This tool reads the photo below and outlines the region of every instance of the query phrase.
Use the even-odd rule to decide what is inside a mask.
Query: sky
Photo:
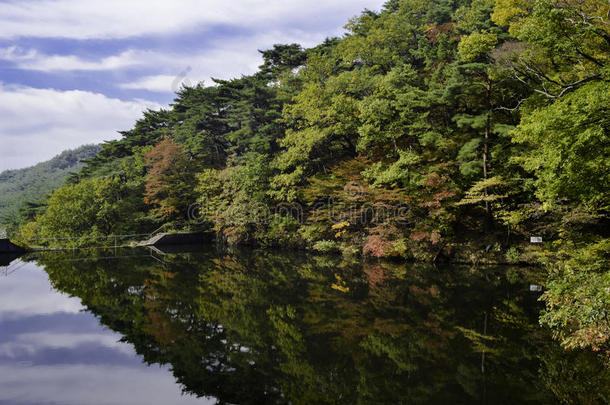
[[[119,405],[127,403],[134,405],[177,404],[209,405],[217,403],[212,399],[183,395],[168,365],[146,365],[130,343],[121,341],[122,336],[102,325],[94,315],[86,310],[79,298],[66,295],[50,288],[48,276],[44,269],[32,263],[25,263],[17,260],[10,265],[16,270],[7,275],[0,272],[0,394],[0,403],[20,405],[36,404],[89,405]]]
[[[343,35],[345,23],[365,9],[380,10],[385,0],[123,0],[0,0],[0,170],[23,168],[51,158],[64,150],[120,137],[117,131],[130,129],[146,108],[156,109],[165,107],[172,101],[174,92],[182,86],[198,83],[211,84],[210,78],[228,79],[254,73],[262,61],[258,50],[270,49],[276,43],[297,43],[309,48],[329,37]]]

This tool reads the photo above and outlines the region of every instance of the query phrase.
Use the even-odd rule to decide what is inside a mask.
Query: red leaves
[[[370,286],[374,286],[379,283],[383,282],[386,277],[384,269],[379,265],[374,265],[372,266],[366,266],[364,269],[365,274],[367,275],[368,281]]]
[[[413,232],[415,233],[411,233],[411,234],[409,237],[411,240],[418,241],[424,240],[428,238],[429,238],[430,234],[427,232]]]
[[[425,177],[425,180],[424,185],[427,187],[437,187],[437,186],[446,182],[446,178],[442,177],[436,172],[432,172]]]
[[[378,258],[385,256],[388,252],[388,250],[392,244],[386,241],[379,235],[370,235],[367,239],[365,244],[363,248],[363,256],[370,256]]]

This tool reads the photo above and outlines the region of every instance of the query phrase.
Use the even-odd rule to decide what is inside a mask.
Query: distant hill
[[[91,158],[97,154],[100,149],[100,145],[85,145],[73,150],[67,150],[49,160],[24,169],[8,170],[0,173],[0,225],[8,225],[15,217],[19,206],[25,201],[36,201],[41,199],[51,191],[61,186],[70,173],[79,171],[83,165],[82,160]]]

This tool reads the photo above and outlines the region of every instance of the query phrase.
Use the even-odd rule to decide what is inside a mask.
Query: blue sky
[[[347,21],[365,9],[380,10],[384,0],[231,0],[113,0],[99,1],[77,0],[0,0],[0,170],[22,168],[50,158],[67,148],[119,138],[116,131],[129,129],[145,108],[161,108],[171,102],[174,90],[183,83],[210,82],[211,77],[226,79],[252,73],[262,61],[257,50],[270,48],[275,43],[299,43],[306,47],[315,45],[328,36],[340,36]]]

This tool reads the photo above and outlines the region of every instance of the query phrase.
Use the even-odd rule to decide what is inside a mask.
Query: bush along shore
[[[167,110],[149,111],[117,140],[106,142],[95,157],[32,211],[23,209],[17,239],[48,238],[144,233],[162,224],[190,222],[190,227],[215,231],[218,239],[229,246],[296,247],[371,259],[394,258],[431,262],[445,260],[469,262],[538,263],[547,278],[542,323],[551,326],[566,347],[582,347],[610,355],[610,287],[608,202],[610,183],[610,33],[608,0],[561,1],[555,0],[389,0],[379,12],[367,10],[346,23],[346,34],[305,50],[297,44],[280,44],[261,52],[263,63],[256,73],[231,80],[217,80],[209,86],[182,87]],[[542,238],[542,243],[530,243],[531,237]]]

